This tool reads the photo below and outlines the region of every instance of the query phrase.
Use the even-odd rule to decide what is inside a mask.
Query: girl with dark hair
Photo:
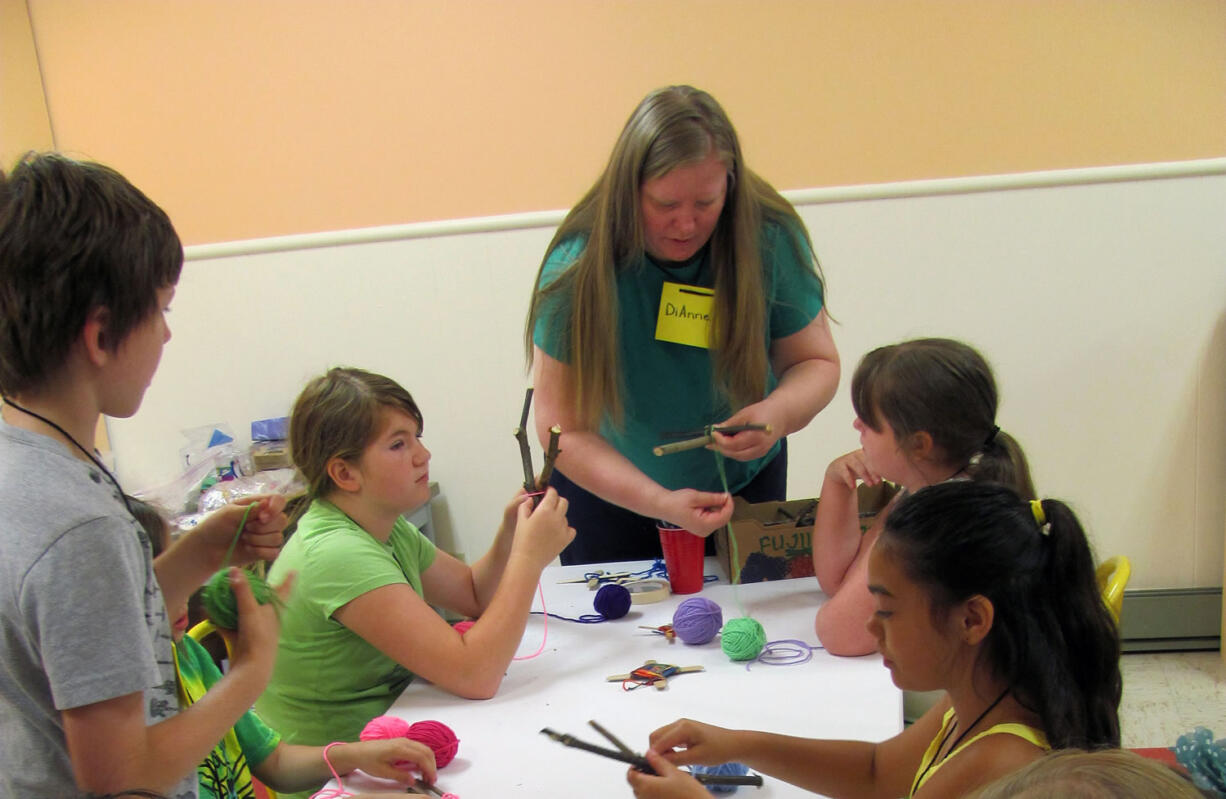
[[[1026,498],[1035,496],[1025,456],[1016,441],[996,425],[998,393],[990,366],[974,348],[956,340],[931,338],[909,341],[876,349],[864,356],[852,379],[852,401],[857,417],[853,425],[860,434],[861,448],[836,459],[827,467],[817,511],[813,539],[813,563],[820,585],[829,598],[819,609],[815,626],[820,641],[832,654],[854,656],[871,653],[876,646],[863,625],[873,609],[865,577],[869,552],[880,531],[879,524],[862,531],[858,517],[857,484],[876,485],[885,479],[910,492],[949,479],[986,480],[1010,485]]]
[[[868,578],[876,609],[867,625],[897,686],[909,690],[944,690],[946,697],[900,735],[880,743],[804,739],[761,732],[728,730],[682,719],[652,733],[647,758],[659,777],[631,770],[628,778],[638,797],[703,797],[706,789],[676,766],[736,761],[806,789],[833,797],[905,796],[926,799],[961,796],[1031,762],[1051,749],[1119,747],[1118,705],[1122,689],[1117,628],[1098,592],[1091,549],[1073,512],[1060,500],[1025,500],[1007,486],[957,480],[927,487],[902,500],[889,516],[881,537],[869,555]]]

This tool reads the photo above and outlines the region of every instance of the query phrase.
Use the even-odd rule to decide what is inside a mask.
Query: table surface
[[[736,663],[724,655],[717,640],[693,647],[639,628],[667,624],[683,596],[674,595],[658,603],[633,605],[625,618],[597,624],[580,624],[532,615],[520,646],[521,656],[536,652],[548,627],[544,652],[534,658],[512,662],[495,698],[466,701],[419,679],[410,685],[387,713],[411,721],[438,720],[453,728],[460,741],[457,759],[439,772],[438,787],[467,799],[507,795],[629,797],[624,764],[557,743],[539,732],[546,727],[607,748],[611,745],[586,723],[594,719],[635,751],[644,750],[651,730],[684,716],[724,726],[750,728],[813,737],[883,740],[902,730],[901,692],[894,686],[879,657],[839,658],[818,649],[807,664],[782,666]],[[815,644],[814,615],[824,598],[814,577],[731,587],[714,558],[707,558],[705,572],[721,576],[697,594],[719,603],[726,619],[742,615],[740,608],[763,624],[769,641],[793,638]],[[593,592],[584,584],[559,584],[596,568],[618,571],[646,568],[651,562],[547,568],[541,584],[548,611],[570,617],[593,612]],[[650,659],[680,666],[703,665],[704,672],[673,676],[664,691],[644,686],[628,692],[607,676],[628,672]],[[739,794],[761,798],[814,795],[768,777],[762,789],[740,788]],[[357,773],[344,778],[345,788],[355,792],[387,790],[392,784]]]

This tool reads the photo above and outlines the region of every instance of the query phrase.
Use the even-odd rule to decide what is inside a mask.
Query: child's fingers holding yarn
[[[533,558],[542,568],[562,551],[574,538],[574,529],[568,526],[566,515],[568,504],[566,499],[559,497],[554,489],[549,488],[540,502],[533,510],[530,503],[525,503],[519,507],[519,519],[514,547],[521,548],[522,553]]]
[[[657,775],[650,775],[631,768],[627,774],[627,780],[638,799],[684,799],[689,796],[695,799],[709,799],[709,795],[704,787],[688,774],[678,769],[658,753],[648,751],[645,756]]]
[[[279,630],[279,621],[276,605],[272,603],[262,604],[257,598],[250,578],[240,569],[232,567],[228,570],[228,580],[233,593],[237,620],[237,633],[233,636],[235,661],[246,658],[265,658],[270,671],[276,653]],[[280,587],[287,591],[292,587],[292,579],[287,579]],[[270,590],[264,584],[262,590]]]
[[[722,728],[686,719],[680,719],[651,733],[649,737],[650,750],[661,755],[665,759],[675,765],[690,765],[695,764],[712,765],[721,763],[731,759],[722,752],[728,732]]]
[[[433,785],[437,778],[437,770],[434,752],[426,744],[403,737],[365,741],[353,746],[360,747],[360,756],[356,760],[356,766],[371,775],[409,783],[415,780],[414,770],[420,772],[422,780]]]
[[[284,512],[285,498],[278,495],[263,495],[238,500],[231,506],[245,514],[250,505],[252,509],[244,521],[235,522],[242,525],[239,547],[235,554],[235,562],[241,565],[257,560],[274,560],[284,542],[283,532],[289,520]]]

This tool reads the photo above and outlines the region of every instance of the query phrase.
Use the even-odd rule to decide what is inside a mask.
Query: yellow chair
[[[1131,566],[1129,558],[1121,555],[1109,558],[1099,565],[1096,570],[1096,579],[1104,600],[1114,620],[1119,623],[1124,592],[1131,575]]]

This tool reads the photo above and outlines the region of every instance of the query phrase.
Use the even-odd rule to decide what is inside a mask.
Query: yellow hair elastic
[[[1046,517],[1042,505],[1042,500],[1036,499],[1030,501],[1030,504],[1033,515],[1036,522],[1039,527],[1044,527],[1047,523]]]

